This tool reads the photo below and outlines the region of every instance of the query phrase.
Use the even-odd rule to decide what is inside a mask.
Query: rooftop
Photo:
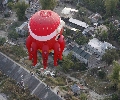
[[[80,21],[76,19],[71,18],[70,17],[69,22],[73,23],[82,27],[87,28],[89,25],[84,22]]]
[[[65,7],[62,11],[61,13],[64,14],[70,14],[70,12],[78,12],[78,10]]]
[[[88,52],[85,57],[87,60],[90,58],[90,54]]]
[[[90,54],[87,52],[81,49],[80,47],[74,46],[72,50],[73,51],[79,55],[86,59],[89,59],[90,58]]]
[[[82,55],[80,54],[84,51],[80,48],[77,48],[79,49],[75,52],[80,55]]]
[[[115,48],[112,46],[113,45],[109,43],[104,41],[104,42],[99,41],[97,38],[94,38],[90,40],[88,44],[89,45],[95,49],[96,49],[100,52],[102,52],[104,49],[104,52],[106,48],[107,50],[110,46],[110,48]]]
[[[19,27],[18,27],[21,31],[26,25],[27,27],[27,24],[29,23],[25,22]]]
[[[73,51],[75,52],[78,51],[78,47],[76,46],[74,46],[72,50]]]

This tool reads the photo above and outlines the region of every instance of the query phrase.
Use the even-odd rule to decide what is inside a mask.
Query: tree
[[[7,6],[9,9],[13,9],[14,5],[13,2],[9,2],[7,5]]]
[[[99,70],[101,71],[98,71],[98,75],[102,80],[106,75],[106,74],[103,70]]]
[[[112,90],[114,87],[114,90],[118,90],[119,93],[120,91],[120,64],[118,62],[114,61],[113,62],[113,70],[109,78],[111,80],[112,86]],[[114,100],[116,100],[115,98]]]
[[[113,83],[118,84],[116,83],[120,82],[120,78],[119,80],[120,74],[120,64],[117,63],[119,62],[113,61],[113,71],[111,75],[111,79]]]
[[[80,45],[82,45],[88,42],[88,38],[84,36],[79,36],[78,39],[77,37],[75,41]]]
[[[80,100],[87,100],[87,95],[85,93],[81,93],[80,96]]]
[[[106,13],[107,15],[111,15],[115,14],[115,12],[117,5],[119,2],[119,0],[105,0],[104,4],[106,9]]]
[[[42,9],[45,10],[53,10],[55,7],[57,3],[57,0],[40,0],[41,6],[42,4]]]
[[[64,72],[66,72],[73,66],[73,62],[65,56],[63,56],[62,64],[61,65]]]
[[[23,57],[28,55],[27,54],[25,50],[24,50],[22,46],[12,46],[11,49],[11,53],[19,57]]]
[[[0,37],[0,46],[4,44],[6,41],[6,39],[1,37]]]
[[[16,41],[19,36],[18,33],[14,30],[12,30],[8,33],[8,37],[11,39],[16,39]]]
[[[105,54],[102,56],[102,60],[106,62],[108,65],[113,64],[111,63],[115,60],[118,60],[119,56],[119,55],[115,49],[107,49]]]
[[[109,28],[109,35],[108,35],[110,39],[115,40],[116,40],[116,37],[117,29],[114,24],[110,22],[108,26]]]
[[[112,94],[112,99],[110,100],[118,100],[118,95],[116,94]]]
[[[105,31],[103,31],[100,35],[101,41],[106,41],[108,38],[108,33]]]
[[[16,13],[19,21],[20,20],[21,21],[25,19],[25,11],[28,6],[28,5],[24,3],[26,2],[17,2],[15,6],[13,7],[16,9]]]

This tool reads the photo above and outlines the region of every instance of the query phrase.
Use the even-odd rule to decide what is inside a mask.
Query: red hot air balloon
[[[33,61],[33,65],[34,67],[37,63],[37,51],[39,50],[41,52],[43,61],[44,68],[45,70],[47,66],[47,62],[49,54],[52,51],[54,51],[54,66],[57,66],[57,63],[58,59],[62,60],[62,53],[64,49],[65,45],[65,42],[63,34],[62,36],[63,30],[63,28],[65,24],[64,21],[61,20],[60,16],[56,13],[50,10],[41,10],[37,12],[30,18],[28,25],[29,33],[29,35],[26,40],[26,46],[28,50],[29,55],[29,59]]]

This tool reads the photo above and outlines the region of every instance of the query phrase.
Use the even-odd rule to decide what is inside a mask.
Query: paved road
[[[0,100],[7,100],[7,98],[5,94],[1,93],[0,94]]]
[[[8,57],[4,54],[0,52],[0,71],[1,69],[3,73],[4,73],[15,80],[17,81],[15,82],[21,82],[21,76],[23,76],[23,78],[22,78],[25,85],[26,86],[28,87],[31,93],[32,94],[36,95],[39,98],[43,100],[62,100],[64,99],[60,98],[60,96],[53,92],[55,91],[52,90],[47,88],[47,85],[40,80],[34,75],[31,75],[30,71],[26,69],[22,66],[14,61],[10,58]]]

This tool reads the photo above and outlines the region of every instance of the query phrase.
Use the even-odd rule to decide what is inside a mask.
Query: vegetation
[[[88,43],[89,39],[90,38],[85,36],[81,33],[83,32],[77,31],[76,33],[77,35],[75,37],[75,42],[79,45],[83,45],[87,43]]]
[[[96,0],[81,0],[81,2],[79,4],[83,6],[84,5],[85,6],[90,10],[94,12],[98,12],[102,14],[103,15],[111,16],[116,15],[114,16],[119,15],[120,1],[118,0],[98,0],[100,1]]]
[[[105,3],[104,3],[106,10],[106,14],[110,16],[112,16],[116,14],[116,11],[117,5],[120,1],[118,0],[105,0]]]
[[[101,79],[105,78],[106,74],[103,70],[99,70],[98,73],[99,78],[101,78]]]
[[[53,10],[55,7],[57,3],[57,1],[55,0],[40,0],[41,6],[42,4],[42,9],[45,10]]]
[[[111,82],[112,82],[114,87],[115,87],[116,90],[120,91],[119,89],[120,79],[120,64],[118,64],[115,60],[113,63],[113,69],[112,73],[110,77]]]
[[[71,51],[67,56],[63,56],[63,60],[61,61],[59,61],[59,65],[61,66],[63,71],[65,72],[69,72],[69,69],[82,71],[86,70],[86,65],[82,63],[78,60],[76,60],[75,56],[74,58]],[[74,64],[74,62],[75,62],[75,63]]]
[[[17,86],[16,82],[8,77],[4,75],[0,72],[0,87],[1,93],[5,93],[7,96],[9,100],[39,100],[37,97],[30,95],[30,91],[27,89],[23,90],[21,87]]]
[[[7,7],[10,9],[14,9],[14,5],[13,2],[8,2]]]
[[[6,43],[6,45],[4,46],[0,46],[0,51],[4,53],[8,56],[16,61],[20,62],[19,61],[20,59],[27,56],[27,54],[23,47],[20,45],[21,46],[14,45],[16,46],[10,46],[10,45]]]
[[[1,37],[0,37],[0,46],[4,44],[6,41],[6,39]]]
[[[66,81],[64,77],[59,76],[54,78],[50,77],[47,76],[45,82],[46,83],[50,86],[65,86],[66,85]]]
[[[81,93],[80,96],[80,100],[87,100],[87,95],[85,93]]]
[[[19,36],[15,29],[13,30],[11,30],[8,34],[8,38],[12,39],[16,39],[17,40]]]
[[[16,56],[21,58],[27,56],[26,52],[23,48],[22,46],[13,46],[9,49],[11,49],[11,54],[17,55]]]
[[[118,52],[116,51],[118,50],[113,49],[109,49],[105,51],[107,52],[102,56],[102,60],[106,62],[108,65],[113,64],[111,63],[115,60],[118,60],[119,56]]]
[[[17,2],[14,7],[16,11],[17,16],[19,21],[22,21],[26,19],[25,15],[25,11],[28,6],[25,2]]]
[[[98,0],[100,1],[96,0],[82,0],[82,5],[85,5],[86,7],[94,12],[105,12],[104,9],[105,9],[103,0]]]

